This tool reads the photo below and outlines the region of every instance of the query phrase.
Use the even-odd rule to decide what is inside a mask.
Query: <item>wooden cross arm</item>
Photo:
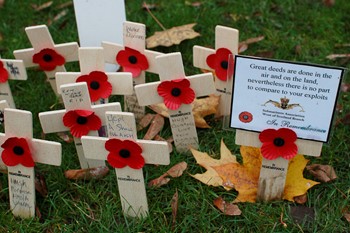
[[[57,142],[43,141],[45,140],[36,139],[32,139],[32,143],[31,144],[32,148],[32,152],[34,161],[39,163],[57,166],[61,166],[61,159],[62,153],[61,144]]]
[[[239,31],[236,29],[219,25],[218,24],[215,28],[215,35],[216,33],[215,42],[215,49],[218,49],[223,47],[228,49],[234,54],[238,54],[239,36]]]
[[[119,51],[124,50],[125,47],[119,44],[108,42],[102,42],[102,46],[104,49],[104,58],[106,62],[106,63],[117,64],[116,59],[116,57]],[[157,66],[155,61],[157,56],[164,54],[159,52],[148,50],[144,50],[144,54],[147,58],[149,65],[149,69],[148,67],[147,72],[156,73],[158,73]]]
[[[55,44],[54,48],[57,52],[65,57],[66,62],[77,61],[78,59],[78,51],[79,45],[75,42],[72,42],[68,43],[56,45]],[[28,48],[30,49],[15,50],[13,53],[16,59],[18,59],[23,60],[25,67],[34,67],[38,65],[34,63],[33,63],[32,59],[33,55],[41,51],[39,50],[40,51],[33,49],[35,48]]]
[[[64,115],[66,112],[66,110],[59,110],[55,111],[43,112],[39,113],[39,119],[44,133],[51,133],[67,131],[70,130],[65,126],[64,125],[62,120]]]
[[[195,67],[208,70],[213,70],[207,64],[206,59],[208,56],[215,53],[215,50],[199,46],[194,46],[193,49],[193,63],[194,67]]]
[[[63,85],[68,84],[76,82],[76,79],[82,74],[79,72],[56,72],[55,74],[56,80],[57,92],[58,94],[62,94],[61,87],[60,89],[61,85]]]
[[[24,65],[23,60],[5,59],[0,59],[3,62],[5,69],[8,69],[9,79],[14,80],[27,80],[27,73]],[[15,70],[16,68],[16,73],[11,72],[11,68],[8,66],[12,66]]]
[[[169,152],[167,142],[150,141],[142,140],[135,140],[141,146],[143,150],[142,154],[145,160],[145,163],[150,164],[156,164],[167,165],[170,163]],[[81,138],[84,151],[85,157],[89,159],[102,160],[107,160],[108,152],[105,148],[105,143],[110,139],[106,138],[89,136],[84,136]]]
[[[106,125],[106,121],[105,114],[107,111],[121,112],[122,111],[120,103],[116,102],[112,102],[114,103],[101,104],[97,105],[93,105],[92,108],[96,115],[101,119],[102,123],[102,125]]]
[[[135,90],[140,107],[141,106],[145,106],[149,105],[163,102],[163,98],[158,95],[157,88],[161,82],[155,82],[137,85],[135,86]],[[200,74],[191,76],[186,78],[191,82],[191,87],[194,91],[197,97],[204,96],[211,94],[215,92],[215,86],[212,74],[210,73],[206,73],[204,74]]]

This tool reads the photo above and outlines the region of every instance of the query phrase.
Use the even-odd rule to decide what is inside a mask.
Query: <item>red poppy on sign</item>
[[[90,98],[93,103],[101,98],[107,98],[111,95],[112,91],[112,87],[111,83],[108,82],[108,77],[104,72],[98,71],[93,71],[86,75],[79,76],[76,82],[86,82],[88,87]]]
[[[217,77],[219,79],[223,81],[226,81],[228,76],[229,59],[229,55],[233,54],[232,53],[229,49],[223,48],[219,48],[218,51],[217,49],[215,54],[213,54],[209,55],[206,60],[208,66],[214,70]]]
[[[194,101],[195,97],[195,92],[190,87],[190,81],[186,79],[175,79],[177,80],[165,81],[162,82],[158,85],[157,90],[159,96],[163,97],[165,106],[171,110],[175,110],[177,109],[183,104],[190,104]]]
[[[263,157],[269,160],[273,160],[279,157],[283,157],[283,158],[288,160],[294,157],[298,153],[298,148],[295,142],[297,140],[297,136],[294,131],[287,128],[281,128],[277,130],[273,129],[267,129],[262,131],[259,135],[259,139],[262,143],[261,152]]]
[[[55,70],[57,66],[61,66],[65,64],[65,58],[54,50],[49,48],[44,48],[46,49],[43,49],[39,52],[33,55],[32,62],[38,64],[41,69],[45,71],[51,71]]]
[[[244,123],[248,123],[252,121],[253,120],[253,116],[250,112],[244,111],[245,112],[241,112],[239,115],[239,120]]]
[[[2,61],[0,61],[0,83],[4,83],[7,82],[9,76],[8,72],[4,67],[4,65]]]
[[[105,144],[105,149],[110,152],[109,153],[107,157],[107,160],[110,165],[115,168],[122,168],[126,166],[128,166],[131,168],[136,169],[140,169],[144,166],[145,162],[145,161],[142,155],[142,149],[136,142],[129,140],[123,140],[117,139],[113,138],[115,139],[109,139]]]
[[[147,59],[145,55],[136,50],[132,49],[128,47],[125,47],[125,50],[123,50],[119,51],[116,57],[116,60],[119,65],[123,67],[123,71],[126,72],[131,72],[133,78],[137,77],[140,75],[141,71],[147,70],[149,66],[148,60]]]
[[[96,115],[95,115],[93,111],[85,110],[71,110],[66,113],[63,117],[63,123],[66,127],[70,128],[70,131],[73,136],[79,138],[86,135],[92,130],[99,130],[101,127],[102,123],[100,118]]]
[[[11,167],[12,166],[16,166],[20,164],[26,167],[34,167],[35,165],[27,140],[25,138],[11,137],[6,140],[1,146],[4,149],[1,155],[2,160],[4,164]]]

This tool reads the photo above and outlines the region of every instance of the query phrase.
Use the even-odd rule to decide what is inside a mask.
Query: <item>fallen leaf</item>
[[[62,18],[67,15],[69,11],[68,9],[65,9],[63,10],[56,15],[52,20],[50,18],[48,21],[47,25],[49,26],[51,25]]]
[[[258,182],[262,160],[262,157],[259,148],[245,146],[241,146],[240,150],[243,160],[242,164],[236,162],[236,157],[232,155],[225,145],[222,140],[221,145],[221,159],[219,160],[212,159],[208,154],[191,149],[191,151],[198,164],[207,169],[206,173],[191,175],[195,178],[208,185],[217,186],[221,186],[228,190],[234,188],[238,193],[238,195],[234,202],[255,202],[256,200],[258,187]],[[308,189],[319,183],[314,181],[303,178],[303,171],[308,161],[301,155],[296,155],[289,163],[284,192],[283,199],[294,202],[294,197],[300,196],[306,193]],[[223,159],[224,155],[228,160]]]
[[[149,114],[147,114],[144,116],[142,118],[138,123],[137,128],[138,131],[143,129],[147,127],[151,122],[155,116],[155,114],[147,113]]]
[[[312,175],[318,180],[322,182],[329,182],[335,180],[337,177],[334,169],[332,166],[328,165],[312,164],[313,165],[306,166],[307,171]]]
[[[142,7],[142,9],[147,10],[156,10],[158,6],[157,4],[149,4],[145,2],[143,2]]]
[[[42,217],[42,215],[38,206],[36,204],[35,206],[35,214],[38,219],[41,219]]]
[[[346,114],[345,116],[337,121],[335,125],[337,126],[340,122],[341,123],[344,125],[350,125],[350,114]]]
[[[274,56],[274,52],[272,51],[260,51],[256,53],[255,52],[254,56],[258,57],[273,58]]]
[[[34,4],[31,5],[34,10],[37,11],[41,11],[45,9],[50,7],[53,3],[53,1],[49,1],[45,3],[40,5]]]
[[[332,60],[334,60],[338,58],[350,57],[350,54],[333,54],[329,55],[325,58]]]
[[[84,169],[73,170],[69,170],[65,171],[65,176],[67,179],[76,180],[83,180],[100,179],[104,177],[108,174],[109,170],[109,168],[105,166],[100,166],[100,167]]]
[[[250,38],[246,40],[239,43],[239,47],[238,52],[241,53],[247,50],[250,44],[259,42],[260,41],[264,39],[266,37],[262,36],[257,37],[251,38]]]
[[[171,202],[172,216],[172,228],[174,229],[176,224],[176,220],[178,209],[178,191],[176,188],[176,191],[172,198]]]
[[[185,1],[185,5],[196,7],[200,7],[202,4],[202,3],[198,1],[196,2]]]
[[[319,182],[316,182],[312,180],[306,179],[303,177],[303,173],[304,169],[308,162],[309,161],[303,157],[305,156],[301,155],[296,155],[289,163],[284,192],[283,199],[294,202],[294,197],[299,196],[300,196],[306,193],[308,189],[309,189],[315,185],[319,184]]]
[[[196,24],[197,23],[191,23],[193,24],[189,24],[175,27],[159,32],[155,32],[155,34],[150,37],[146,39],[146,47],[149,48],[154,48],[158,46],[162,46],[169,47],[173,45],[177,45],[181,43],[183,41],[188,39],[192,39],[196,37],[200,36],[200,34],[194,31],[193,28]]]
[[[242,213],[238,206],[236,204],[228,203],[224,200],[223,199],[222,197],[217,197],[219,198],[214,199],[213,204],[222,212],[226,215],[233,216],[238,216]]]
[[[295,200],[293,201],[299,204],[305,204],[307,202],[308,198],[307,199],[307,195],[305,192],[305,194],[298,196],[297,196],[293,198]]]
[[[314,208],[303,206],[291,206],[290,209],[290,215],[291,215],[293,219],[297,224],[308,223],[314,222],[315,216]]]
[[[223,184],[223,180],[215,170],[213,167],[218,165],[223,164],[237,163],[236,158],[228,149],[224,143],[222,139],[221,141],[220,154],[221,156],[219,160],[215,159],[214,159],[206,153],[201,152],[194,149],[191,149],[192,154],[194,157],[197,163],[198,164],[208,170],[205,173],[192,175],[191,176],[205,184],[211,186],[217,187],[222,185]],[[229,185],[225,185],[224,187],[226,190],[230,190],[234,187],[229,187]]]
[[[73,5],[73,2],[72,1],[68,1],[68,2],[60,4],[61,5],[56,6],[56,9],[62,9]]]
[[[342,83],[341,86],[341,91],[344,92],[349,92],[350,90],[350,83]]]
[[[153,119],[150,126],[148,130],[144,136],[143,139],[146,140],[150,140],[152,139],[160,132],[164,125],[164,117],[159,114],[157,114]]]
[[[350,212],[348,208],[345,208],[345,210],[344,208],[342,212],[344,217],[350,224]]]
[[[323,2],[327,7],[331,7],[335,4],[335,0],[323,0]]]
[[[302,51],[302,49],[301,45],[296,45],[294,49],[295,50],[295,54],[300,55]]]
[[[185,162],[180,162],[169,169],[169,170],[159,177],[150,181],[148,184],[148,187],[159,187],[166,184],[170,181],[170,177],[169,179],[168,176],[175,178],[180,177],[187,168],[187,163]]]
[[[196,127],[199,128],[211,128],[205,120],[204,117],[208,116],[217,112],[218,107],[220,99],[220,96],[214,95],[209,95],[208,97],[199,99],[195,99],[191,106],[193,106],[192,110],[195,122]],[[168,110],[165,105],[162,103],[161,104],[151,105],[149,106],[152,110],[161,115],[168,118],[169,117]]]
[[[66,132],[61,132],[57,133],[57,134],[61,139],[67,143],[70,143],[74,141],[74,138],[71,136],[72,135]]]
[[[45,179],[45,177],[41,174],[37,172],[36,171],[35,178],[35,190],[39,193],[40,193],[42,197],[47,197],[48,191]]]
[[[0,0],[0,7],[1,9],[4,5],[5,4],[5,0]]]

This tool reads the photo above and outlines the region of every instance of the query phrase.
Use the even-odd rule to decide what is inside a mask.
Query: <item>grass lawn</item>
[[[37,204],[43,217],[23,220],[14,217],[9,209],[9,200],[7,182],[7,175],[0,175],[0,232],[349,232],[350,224],[343,216],[342,211],[350,208],[350,130],[350,126],[341,124],[333,128],[331,142],[324,146],[321,158],[309,158],[311,163],[330,164],[335,168],[338,179],[331,183],[317,185],[308,192],[308,200],[304,206],[315,208],[315,221],[296,224],[290,214],[290,208],[298,204],[285,201],[266,203],[239,203],[243,215],[234,217],[224,215],[213,206],[213,199],[222,195],[227,201],[235,199],[237,193],[233,191],[228,192],[221,188],[215,188],[204,185],[189,175],[206,171],[196,164],[193,156],[172,152],[170,166],[145,166],[144,171],[146,182],[159,176],[173,165],[181,161],[188,162],[188,171],[184,175],[159,188],[147,188],[149,207],[149,217],[142,220],[126,218],[122,214],[115,174],[111,169],[109,175],[101,180],[83,181],[70,181],[64,177],[63,172],[68,169],[77,169],[79,164],[75,154],[74,145],[65,143],[56,134],[46,135],[46,139],[61,142],[63,147],[63,162],[61,167],[38,165],[36,171],[45,176],[49,192],[47,199],[37,195]],[[202,36],[168,48],[158,46],[155,50],[167,53],[178,51],[182,53],[187,76],[201,72],[192,66],[192,49],[193,45],[214,46],[214,29],[217,24],[240,29],[240,41],[263,35],[266,39],[251,46],[243,55],[266,56],[278,59],[345,67],[350,68],[350,59],[328,60],[325,56],[335,53],[349,53],[350,47],[336,47],[337,44],[350,43],[350,2],[346,0],[336,0],[334,6],[326,7],[321,0],[250,0],[240,1],[218,0],[202,0],[200,7],[191,6],[192,0],[187,1],[149,0],[148,4],[157,4],[157,8],[151,11],[166,28],[196,22],[195,28]],[[37,12],[33,10],[31,4],[42,4],[46,0],[31,0],[25,1],[5,0],[5,5],[0,10],[0,54],[2,58],[13,59],[13,50],[31,47],[24,30],[25,26],[45,24],[62,10],[56,6],[69,0],[55,0],[50,8]],[[44,73],[37,70],[28,69],[28,81],[23,82],[17,81],[10,82],[17,108],[32,111],[34,118],[34,138],[40,138],[42,132],[37,116],[39,112],[48,111],[57,100],[45,78]],[[234,144],[234,133],[222,130],[221,122],[209,116],[208,120],[212,129],[199,129],[200,150],[218,156],[221,138],[233,153],[238,154],[240,147]],[[67,15],[52,23],[49,29],[56,43],[70,42],[78,40],[73,6],[69,6]],[[162,29],[147,12],[141,8],[142,0],[127,0],[126,4],[127,20],[143,23],[147,26],[147,37]],[[343,107],[343,111],[335,115],[335,121],[349,113],[350,97],[348,93],[340,93],[339,102]],[[179,194],[178,216],[174,228],[172,224],[171,199],[177,189]],[[67,71],[79,71],[78,62],[67,66]],[[169,136],[169,121],[161,132],[164,137]],[[282,213],[286,228],[279,222]],[[54,109],[59,109],[63,106],[56,104]],[[140,132],[140,137],[146,132]],[[345,81],[350,82],[348,76]]]

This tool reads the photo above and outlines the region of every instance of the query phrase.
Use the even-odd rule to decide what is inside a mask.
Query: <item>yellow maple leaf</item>
[[[228,190],[234,188],[238,193],[238,195],[234,202],[256,202],[258,183],[262,161],[262,157],[259,148],[245,146],[241,146],[240,150],[243,160],[242,164],[237,163],[234,154],[233,156],[222,141],[221,144],[221,148],[226,148],[224,152],[221,149],[221,159],[219,160],[212,159],[207,153],[200,152],[195,150],[191,150],[198,164],[207,169],[206,173],[193,175],[193,177],[208,185],[221,186]],[[301,155],[296,155],[289,163],[284,192],[283,199],[295,202],[294,201],[294,197],[302,195],[306,193],[308,189],[319,183],[314,181],[303,178],[303,171],[308,161]],[[223,159],[230,155],[235,158],[233,162]],[[220,178],[222,182],[220,183]]]
[[[201,174],[190,175],[205,184],[209,185],[210,186],[216,186],[214,187],[222,186],[223,182],[223,180],[222,179],[212,167],[217,166],[223,164],[233,164],[237,163],[236,158],[235,156],[231,154],[231,153],[224,143],[222,139],[221,142],[220,152],[221,156],[220,159],[214,159],[211,157],[206,153],[200,152],[194,149],[191,149],[191,151],[198,164],[208,170],[205,173]],[[232,189],[232,187],[227,186],[223,187],[228,190]]]

